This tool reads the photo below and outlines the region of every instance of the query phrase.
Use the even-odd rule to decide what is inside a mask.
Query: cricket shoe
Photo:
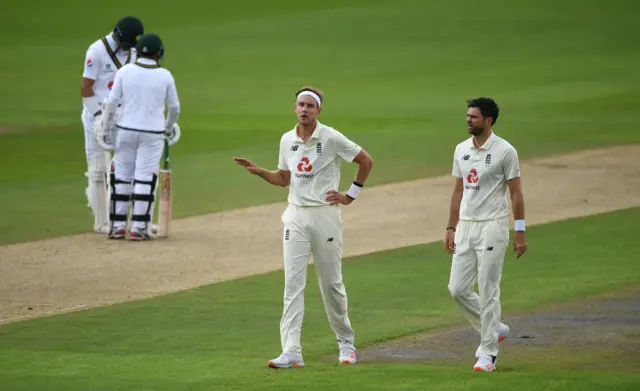
[[[304,363],[302,359],[302,355],[298,353],[282,353],[280,356],[268,362],[268,366],[272,368],[287,368],[300,367],[304,367]]]
[[[491,356],[484,355],[479,358],[474,367],[474,371],[479,372],[492,372],[496,370],[495,361],[495,357]]]
[[[120,229],[114,229],[109,232],[108,237],[109,239],[113,239],[120,240],[125,238],[126,231],[122,228]]]
[[[510,330],[509,326],[503,323],[500,323],[498,329],[498,342],[501,342],[505,340],[509,337],[510,331]]]
[[[339,358],[339,362],[342,364],[355,364],[357,360],[356,359],[356,353],[354,348],[348,347],[342,347],[344,348],[340,348]]]
[[[101,227],[94,227],[94,232],[100,234],[109,234],[109,228],[106,224]]]
[[[132,241],[140,241],[151,240],[152,238],[151,236],[143,232],[135,231],[131,231],[129,239]]]

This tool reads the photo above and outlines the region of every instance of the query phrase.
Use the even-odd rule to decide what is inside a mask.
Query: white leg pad
[[[87,174],[88,180],[87,197],[94,216],[94,230],[99,231],[104,230],[107,226],[109,222],[108,187],[108,169],[111,158],[109,151],[90,156],[88,160],[88,170]]]

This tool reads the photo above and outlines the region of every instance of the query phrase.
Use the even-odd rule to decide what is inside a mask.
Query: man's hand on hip
[[[353,200],[353,199],[345,195],[334,190],[331,190],[327,192],[326,200],[332,205],[341,204],[345,205],[349,205]]]

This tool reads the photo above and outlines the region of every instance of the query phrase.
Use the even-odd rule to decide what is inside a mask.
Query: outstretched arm
[[[238,164],[244,167],[251,173],[260,177],[269,183],[275,185],[283,187],[287,187],[290,183],[290,171],[280,170],[270,171],[263,168],[259,167],[249,159],[234,157],[234,161]]]

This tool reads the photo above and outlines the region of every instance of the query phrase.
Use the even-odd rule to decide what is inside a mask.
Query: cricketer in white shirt
[[[259,167],[247,159],[235,158],[236,162],[272,184],[289,187],[288,205],[282,215],[284,268],[285,273],[284,306],[280,324],[282,355],[268,362],[269,367],[286,368],[304,366],[300,339],[304,310],[304,294],[307,266],[311,255],[313,255],[322,296],[330,325],[336,336],[339,350],[339,363],[352,364],[356,363],[355,335],[348,316],[346,289],[342,280],[341,262],[342,256],[342,226],[340,204],[347,205],[357,198],[373,166],[373,160],[363,148],[335,129],[319,122],[316,117],[321,111],[322,95],[312,87],[296,91],[296,111],[298,122],[295,128],[281,136],[277,171],[269,171]],[[346,194],[338,193],[341,160],[355,162],[359,165],[355,180]]]
[[[156,59],[152,59],[139,50],[140,58],[133,64],[126,65],[117,73],[112,90],[105,103],[104,128],[111,129],[112,114],[118,104],[121,104],[121,111],[115,126],[118,130],[115,143],[114,171],[111,189],[111,227],[109,236],[113,239],[124,239],[130,197],[132,201],[132,221],[131,236],[133,240],[151,239],[150,222],[152,221],[160,160],[163,151],[165,135],[176,123],[181,110],[174,78],[170,71],[159,66]],[[146,42],[146,35],[140,39],[139,47]],[[168,114],[165,121],[165,104],[168,109]]]
[[[100,145],[95,137],[94,128],[94,122],[100,111],[100,105],[108,95],[113,85],[116,73],[123,65],[136,60],[135,49],[124,50],[119,47],[114,37],[114,33],[110,33],[105,37],[94,42],[86,51],[82,84],[83,106],[81,118],[84,129],[87,170],[88,186],[86,192],[89,204],[94,216],[94,232],[107,233],[109,221],[107,183],[108,168],[111,157],[111,152]]]
[[[494,133],[492,127],[498,115],[498,106],[491,98],[479,98],[470,101],[467,114],[467,125],[472,137],[457,145],[454,154],[452,175],[457,179],[451,201],[450,219],[444,242],[445,250],[453,255],[449,285],[449,289],[455,302],[470,323],[480,334],[481,342],[476,352],[478,361],[474,367],[475,371],[493,371],[499,350],[498,342],[508,335],[509,327],[501,322],[500,285],[505,254],[509,244],[509,207],[507,192],[511,195],[517,231],[514,238],[514,249],[519,257],[527,250],[524,238],[524,203],[520,186],[520,169],[517,151],[511,144]],[[473,290],[477,279],[479,294]]]

